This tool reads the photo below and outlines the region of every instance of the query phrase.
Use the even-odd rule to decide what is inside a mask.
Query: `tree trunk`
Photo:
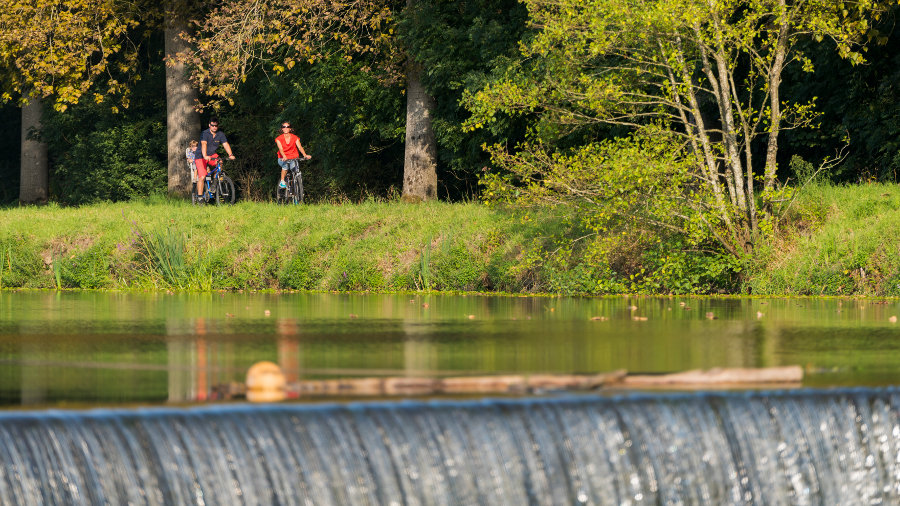
[[[167,127],[168,173],[168,190],[170,194],[185,196],[191,191],[191,181],[189,169],[186,162],[185,152],[191,139],[199,141],[200,123],[199,113],[195,109],[198,97],[196,89],[191,85],[184,63],[177,62],[174,58],[178,53],[189,49],[187,43],[178,36],[189,29],[187,18],[182,14],[184,1],[176,0],[171,8],[167,10],[165,28]]]
[[[42,204],[48,202],[49,190],[49,176],[47,147],[46,143],[32,138],[34,133],[40,133],[42,114],[42,104],[40,99],[36,97],[30,97],[28,105],[22,107],[20,185],[19,202],[25,204]]]
[[[771,209],[768,193],[774,189],[777,169],[778,139],[780,132],[780,123],[782,116],[780,94],[780,85],[786,57],[789,32],[790,27],[785,19],[787,6],[784,0],[779,0],[779,13],[782,18],[781,25],[775,47],[775,57],[769,72],[768,81],[769,86],[771,115],[764,176],[764,195],[766,199],[764,206],[764,212],[769,213]]]
[[[407,108],[403,186],[402,193],[404,200],[431,200],[437,198],[436,150],[436,141],[432,127],[432,116],[435,105],[434,98],[429,95],[422,85],[420,78],[420,68],[412,61],[407,68]]]

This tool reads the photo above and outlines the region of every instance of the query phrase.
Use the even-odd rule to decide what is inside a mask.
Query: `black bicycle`
[[[217,158],[215,165],[209,166],[209,172],[206,174],[204,182],[204,194],[198,195],[192,191],[192,203],[208,203],[215,202],[216,205],[225,204],[233,204],[235,201],[235,189],[233,181],[224,173],[222,167],[223,163],[221,158]]]
[[[285,186],[283,189],[279,184],[276,189],[276,201],[281,204],[296,204],[303,203],[304,199],[304,194],[302,177],[302,173],[299,168],[299,162],[308,160],[301,158],[299,159],[291,159],[287,161],[288,166],[285,176]]]

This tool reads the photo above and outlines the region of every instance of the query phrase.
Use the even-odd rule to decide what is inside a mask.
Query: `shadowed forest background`
[[[278,174],[272,140],[281,121],[293,121],[296,133],[314,158],[306,173],[307,194],[311,200],[358,200],[369,196],[388,197],[398,194],[402,176],[405,109],[404,86],[373,71],[369,61],[347,59],[337,52],[310,65],[297,65],[278,74],[256,70],[228,104],[216,112],[208,108],[201,116],[204,124],[212,114],[218,114],[239,159],[228,167],[243,199],[264,200],[271,199]],[[416,12],[429,23],[408,23],[411,10],[399,11],[398,27],[407,50],[421,64],[423,85],[435,97],[434,126],[438,150],[438,197],[450,201],[478,198],[478,178],[492,162],[482,145],[500,143],[511,147],[526,139],[527,128],[537,121],[536,115],[501,117],[487,128],[466,131],[461,127],[470,114],[460,103],[464,93],[476,93],[495,75],[502,74],[519,55],[519,42],[532,36],[525,5],[512,1],[432,1],[420,2]],[[846,149],[846,160],[816,178],[837,183],[896,182],[900,172],[900,38],[895,27],[900,10],[896,6],[876,24],[865,56],[867,63],[855,66],[839,56],[829,41],[804,43],[816,71],[807,74],[797,66],[787,68],[783,86],[784,99],[804,103],[814,99],[819,115],[811,128],[784,131],[779,153],[779,181],[787,182],[807,179],[823,159]],[[109,102],[97,104],[84,100],[60,113],[45,105],[44,129],[38,134],[49,145],[51,201],[74,205],[103,201],[117,201],[166,192],[166,116],[162,32],[144,38],[139,54],[142,79],[133,85],[129,106],[113,114]],[[11,204],[17,200],[19,176],[20,109],[12,102],[0,107],[0,201]],[[610,127],[597,126],[558,141],[574,145],[586,138],[610,137],[618,133]]]

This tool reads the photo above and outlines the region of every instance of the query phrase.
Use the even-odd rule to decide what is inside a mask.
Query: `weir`
[[[0,504],[304,504],[327,505],[370,504],[819,504],[900,504],[900,389],[821,391],[639,395],[612,398],[591,396],[502,400],[365,403],[318,406],[291,404],[261,406],[231,405],[203,408],[25,412],[0,413]]]

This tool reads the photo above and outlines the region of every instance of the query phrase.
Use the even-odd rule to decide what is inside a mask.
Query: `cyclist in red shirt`
[[[286,187],[284,179],[290,163],[299,158],[301,153],[305,159],[310,159],[311,155],[307,155],[298,138],[293,132],[290,122],[284,121],[281,125],[282,134],[275,138],[275,142],[278,148],[278,162],[281,168],[281,175],[279,185],[282,189]]]

